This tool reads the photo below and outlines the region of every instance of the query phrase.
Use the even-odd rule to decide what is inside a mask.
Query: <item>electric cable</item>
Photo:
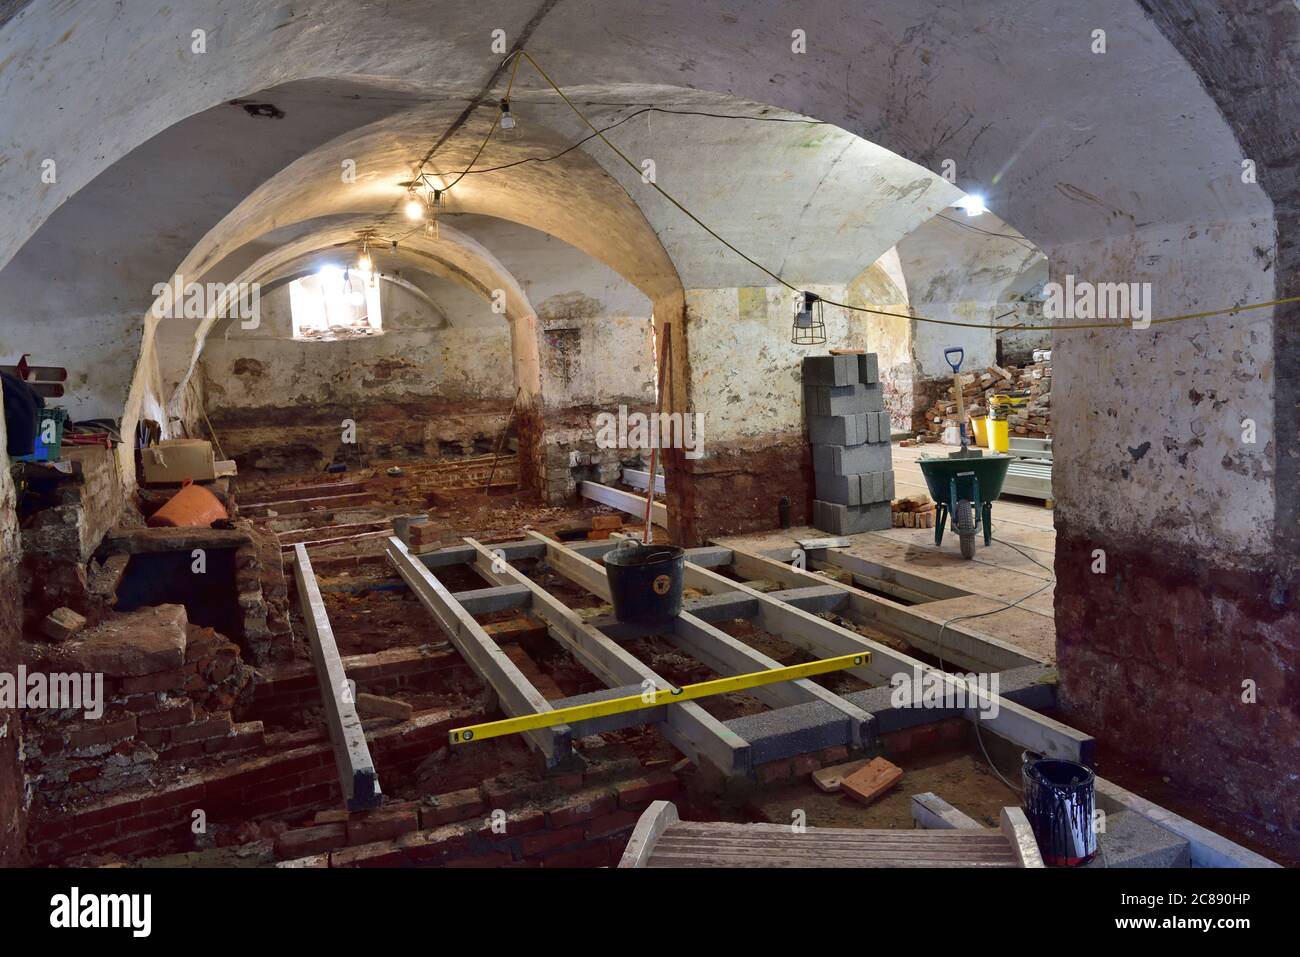
[[[1092,329],[1134,329],[1130,322],[1082,322],[1033,325],[1024,322],[998,328],[990,324],[938,319],[854,305],[821,296],[824,303],[844,310],[954,327],[993,330],[997,335],[1015,329],[1052,332]],[[640,177],[642,172],[639,166],[604,135],[604,131],[594,125],[525,49],[521,47],[507,56],[502,65],[513,59],[514,63],[506,95],[507,101],[512,90],[520,58],[526,59],[543,79],[592,133],[581,142],[597,137]],[[797,293],[802,290],[725,239],[655,181],[642,179],[656,192],[720,244],[783,287]],[[1300,295],[1272,300],[1152,319],[1148,326],[1228,315],[1300,301]],[[469,174],[499,125],[501,111],[499,106],[496,118],[468,167],[456,176],[452,186]],[[436,150],[435,146],[420,163],[417,179],[425,175],[424,168]],[[991,234],[1012,239],[1004,234]]]

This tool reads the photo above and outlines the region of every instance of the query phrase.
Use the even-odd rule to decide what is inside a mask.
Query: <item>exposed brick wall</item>
[[[700,544],[715,536],[777,528],[781,498],[789,498],[792,526],[810,522],[813,484],[811,450],[803,431],[770,435],[761,439],[708,444],[705,458],[690,461],[679,453],[665,456],[666,484],[669,495],[669,513],[673,542],[688,546]]]
[[[541,438],[544,501],[553,505],[573,502],[578,495],[578,485],[583,480],[611,484],[618,483],[624,464],[643,467],[649,456],[649,450],[598,447],[594,422],[599,413],[617,414],[620,402],[616,398],[607,406],[577,407],[558,412],[547,411]],[[630,413],[640,412],[647,415],[654,411],[651,407],[624,402]]]
[[[342,803],[332,746],[327,742],[319,742],[183,775],[166,787],[144,787],[114,794],[87,805],[54,814],[33,816],[28,835],[31,856],[37,863],[58,863],[82,853],[156,854],[191,842],[192,812],[201,808],[210,824],[236,824],[259,817],[299,815]],[[448,731],[453,727],[485,720],[477,711],[440,711],[421,712],[411,721],[366,735],[380,773],[399,779],[445,743]]]
[[[1058,527],[1056,568],[1060,579],[1071,586],[1056,591],[1057,652],[1061,701],[1068,720],[1096,734],[1109,752],[1169,777],[1192,801],[1204,801],[1207,811],[1264,843],[1294,851],[1300,848],[1300,794],[1293,777],[1300,764],[1300,586],[1282,581],[1273,569],[1250,572],[1216,568],[1201,555],[1180,555],[1167,547],[1157,554],[1080,537]],[[1092,574],[1093,549],[1105,549],[1107,573]],[[1257,704],[1243,702],[1243,684],[1248,679],[1257,685]]]
[[[671,800],[681,792],[680,784],[669,770],[638,771],[616,780],[594,781],[577,773],[562,780],[522,781],[491,779],[480,787],[438,795],[421,802],[403,802],[377,811],[348,814],[331,810],[318,815],[311,826],[285,832],[277,842],[277,854],[283,859],[308,858],[308,866],[354,867],[433,866],[456,867],[615,867],[642,811],[654,800]]]

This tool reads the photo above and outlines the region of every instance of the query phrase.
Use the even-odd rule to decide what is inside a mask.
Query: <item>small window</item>
[[[329,266],[314,274],[293,280],[290,284],[290,302],[294,339],[323,340],[360,337],[382,334],[382,324],[378,276],[355,268],[345,269]]]

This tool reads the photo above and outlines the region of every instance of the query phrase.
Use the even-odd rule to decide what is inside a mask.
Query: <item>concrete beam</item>
[[[480,574],[497,583],[522,585],[532,592],[531,612],[546,622],[553,637],[582,664],[611,688],[630,685],[668,690],[674,686],[511,565],[497,561],[489,548],[468,537],[466,542],[478,551],[475,567]],[[747,774],[750,769],[749,744],[691,700],[669,707],[664,721],[659,727],[673,745],[697,763],[706,759],[725,775]],[[565,575],[556,558],[562,559],[565,568],[593,566],[603,580],[603,572],[591,562],[555,543],[545,542],[548,561]]]
[[[917,827],[928,829],[982,829],[982,825],[931,792],[912,795],[911,804],[912,817]]]
[[[410,552],[397,537],[389,537],[386,553],[400,574],[476,674],[496,693],[501,708],[509,717],[553,710],[551,705],[444,585],[435,578],[427,566]],[[557,727],[524,732],[525,739],[542,757],[548,768],[567,764],[572,757],[571,732],[566,724]]]
[[[307,631],[344,801],[349,810],[359,810],[378,806],[382,798],[378,777],[355,706],[355,695],[347,679],[324,604],[304,545],[296,545],[295,575],[300,605]]]
[[[599,483],[584,481],[580,483],[580,494],[584,497],[619,510],[643,520],[646,513],[646,502],[645,497],[613,488]],[[651,523],[666,529],[668,525],[668,507],[662,503],[654,502],[651,509]]]
[[[622,482],[631,487],[644,491],[649,487],[649,472],[645,470],[639,470],[624,468],[622,472]],[[657,474],[655,480],[655,494],[666,494],[666,486],[663,474]]]

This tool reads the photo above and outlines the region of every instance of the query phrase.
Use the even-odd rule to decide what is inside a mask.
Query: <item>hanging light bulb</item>
[[[503,137],[509,139],[515,138],[518,134],[518,130],[515,117],[511,110],[508,99],[502,99],[500,106],[501,110],[501,114],[499,120],[499,126]]]
[[[417,196],[414,189],[408,189],[408,198],[404,206],[404,211],[407,218],[412,221],[418,221],[424,218],[425,212],[424,205]]]
[[[443,210],[443,190],[433,189],[428,204],[428,214],[425,220],[425,237],[436,239],[440,238],[439,225],[439,215]]]
[[[794,317],[791,340],[792,344],[807,345],[821,344],[826,342],[825,326],[823,316],[823,304],[819,295],[806,291],[802,291],[796,294],[794,305]]]

